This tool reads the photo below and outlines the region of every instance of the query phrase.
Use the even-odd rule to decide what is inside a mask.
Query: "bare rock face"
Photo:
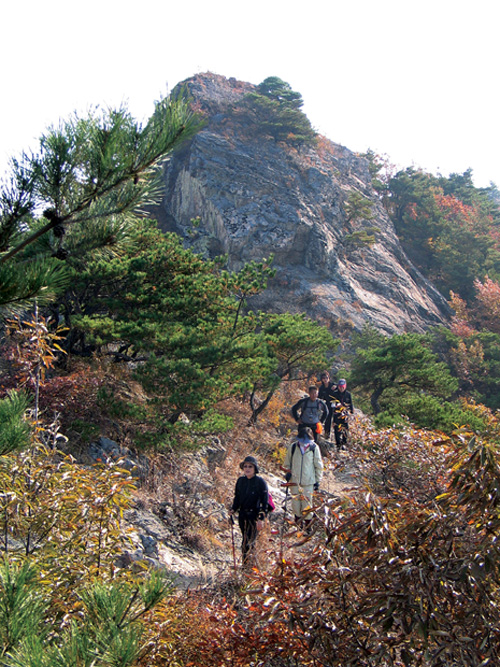
[[[292,136],[280,141],[268,133],[249,97],[255,86],[212,74],[200,74],[185,82],[195,107],[206,119],[205,127],[167,163],[165,173],[166,195],[158,217],[163,231],[175,231],[184,239],[186,245],[208,257],[227,254],[229,269],[236,270],[250,260],[261,260],[273,254],[276,273],[265,293],[256,298],[251,307],[278,311],[303,312],[335,328],[347,324],[358,330],[367,322],[386,333],[421,331],[447,320],[449,313],[445,300],[408,260],[399,243],[393,226],[372,186],[367,160],[321,136],[315,145],[298,144]],[[353,212],[352,197],[361,196],[371,210],[367,213]]]

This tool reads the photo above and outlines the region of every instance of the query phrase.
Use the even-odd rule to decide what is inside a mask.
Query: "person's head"
[[[318,387],[315,385],[310,385],[308,389],[308,392],[311,399],[314,400],[317,398],[318,394]]]
[[[329,371],[323,371],[321,374],[320,379],[321,381],[325,386],[328,385],[328,384],[330,380],[330,376],[328,372]]]
[[[304,442],[310,441],[314,441],[314,435],[311,428],[309,427],[302,427],[301,429],[300,427],[298,434],[299,440],[303,441]]]
[[[344,379],[339,379],[338,384],[338,388],[341,392],[345,391],[346,387],[346,380]]]
[[[250,478],[259,473],[257,461],[254,456],[246,456],[244,460],[240,463],[240,467],[243,471],[244,475],[248,478]]]

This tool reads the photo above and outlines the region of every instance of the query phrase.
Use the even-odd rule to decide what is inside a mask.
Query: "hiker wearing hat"
[[[313,434],[314,440],[317,443],[318,436],[322,431],[322,426],[328,416],[328,408],[326,402],[318,398],[318,388],[315,384],[308,387],[309,396],[301,399],[291,408],[292,414],[298,426],[298,431],[299,437],[305,428],[310,428]]]
[[[314,442],[313,433],[310,428],[305,428],[297,440],[288,447],[283,465],[287,481],[291,484],[290,489],[292,497],[292,506],[296,523],[304,521],[307,527],[314,516],[306,511],[312,507],[313,492],[318,490],[323,474],[323,462],[319,446]]]
[[[348,413],[353,413],[354,411],[351,393],[346,388],[346,379],[339,379],[336,390],[330,391],[329,401],[333,416],[335,440],[338,451],[343,447],[343,443],[347,442],[348,428]]]
[[[236,483],[234,499],[230,511],[231,516],[237,512],[239,525],[242,535],[242,547],[243,564],[246,560],[255,543],[257,532],[263,527],[268,508],[268,487],[264,479],[258,476],[259,471],[257,461],[253,456],[247,456],[239,465],[244,474],[239,477]]]

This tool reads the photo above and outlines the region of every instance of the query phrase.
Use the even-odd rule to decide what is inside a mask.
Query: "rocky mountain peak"
[[[265,293],[256,298],[251,307],[305,313],[336,328],[342,323],[359,330],[366,322],[387,333],[420,331],[447,320],[448,308],[444,299],[410,262],[401,248],[392,223],[372,186],[367,160],[346,148],[321,136],[312,141],[299,141],[292,121],[288,128],[288,112],[257,95],[257,86],[209,73],[197,75],[181,84],[187,88],[194,108],[206,119],[205,127],[167,163],[165,174],[166,195],[158,216],[162,229],[179,233],[187,246],[209,257],[227,253],[230,269],[238,269],[246,262],[274,255],[277,272]]]

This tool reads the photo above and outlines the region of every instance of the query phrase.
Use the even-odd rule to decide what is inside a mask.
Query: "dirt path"
[[[222,457],[211,465],[210,456],[205,452],[187,458],[187,467],[179,469],[176,480],[172,480],[172,489],[184,479],[188,480],[182,485],[188,489],[183,502],[183,493],[174,490],[178,503],[186,502],[186,514],[195,519],[194,523],[204,534],[204,548],[198,548],[182,538],[182,532],[175,530],[176,513],[183,508],[169,505],[169,515],[161,517],[151,511],[136,513],[133,523],[136,532],[135,543],[140,548],[145,535],[154,539],[157,548],[153,558],[158,566],[171,575],[179,591],[213,585],[235,575],[235,560],[237,575],[241,573],[240,553],[241,535],[237,524],[231,527],[227,510],[231,503],[235,481],[240,473],[239,462],[250,452],[255,452],[255,433],[241,428],[237,438],[232,438],[229,446],[220,447],[217,451]],[[282,549],[282,542],[278,543],[276,535],[281,535],[289,530],[285,515],[285,494],[283,474],[270,458],[266,466],[266,455],[263,451],[257,455],[264,469],[260,473],[266,480],[277,508],[270,517],[268,534],[260,540],[260,568],[271,563],[278,549]],[[324,458],[324,474],[320,489],[325,498],[340,498],[357,486],[358,475],[348,450],[337,453],[334,446]],[[261,445],[270,457],[277,447],[275,439],[271,444]],[[207,473],[215,483],[211,486],[197,484],[196,479],[205,480]],[[287,502],[286,510],[289,516],[291,510],[290,497]],[[262,442],[266,433],[258,433],[258,439]]]
[[[179,591],[213,585],[235,575],[242,575],[240,549],[241,536],[237,522],[232,529],[229,522],[225,516],[219,522],[214,531],[214,543],[209,553],[203,554],[188,553],[175,545],[162,545],[160,549],[160,560],[175,577]],[[284,510],[285,492],[282,486],[284,476],[267,473],[265,477],[277,508],[270,517],[268,529],[259,539],[256,566],[264,570],[272,563],[278,552],[282,547],[281,536],[285,522]],[[356,471],[350,463],[349,452],[334,453],[324,459],[325,468],[321,488],[326,498],[333,497],[340,498],[356,486]],[[295,558],[291,544],[298,542],[293,528],[284,542],[284,547],[289,557]],[[290,498],[287,502],[287,513],[291,511]],[[304,549],[310,548],[310,544],[296,552],[296,556]],[[236,560],[236,572],[233,566]],[[286,524],[285,533],[289,532]]]

